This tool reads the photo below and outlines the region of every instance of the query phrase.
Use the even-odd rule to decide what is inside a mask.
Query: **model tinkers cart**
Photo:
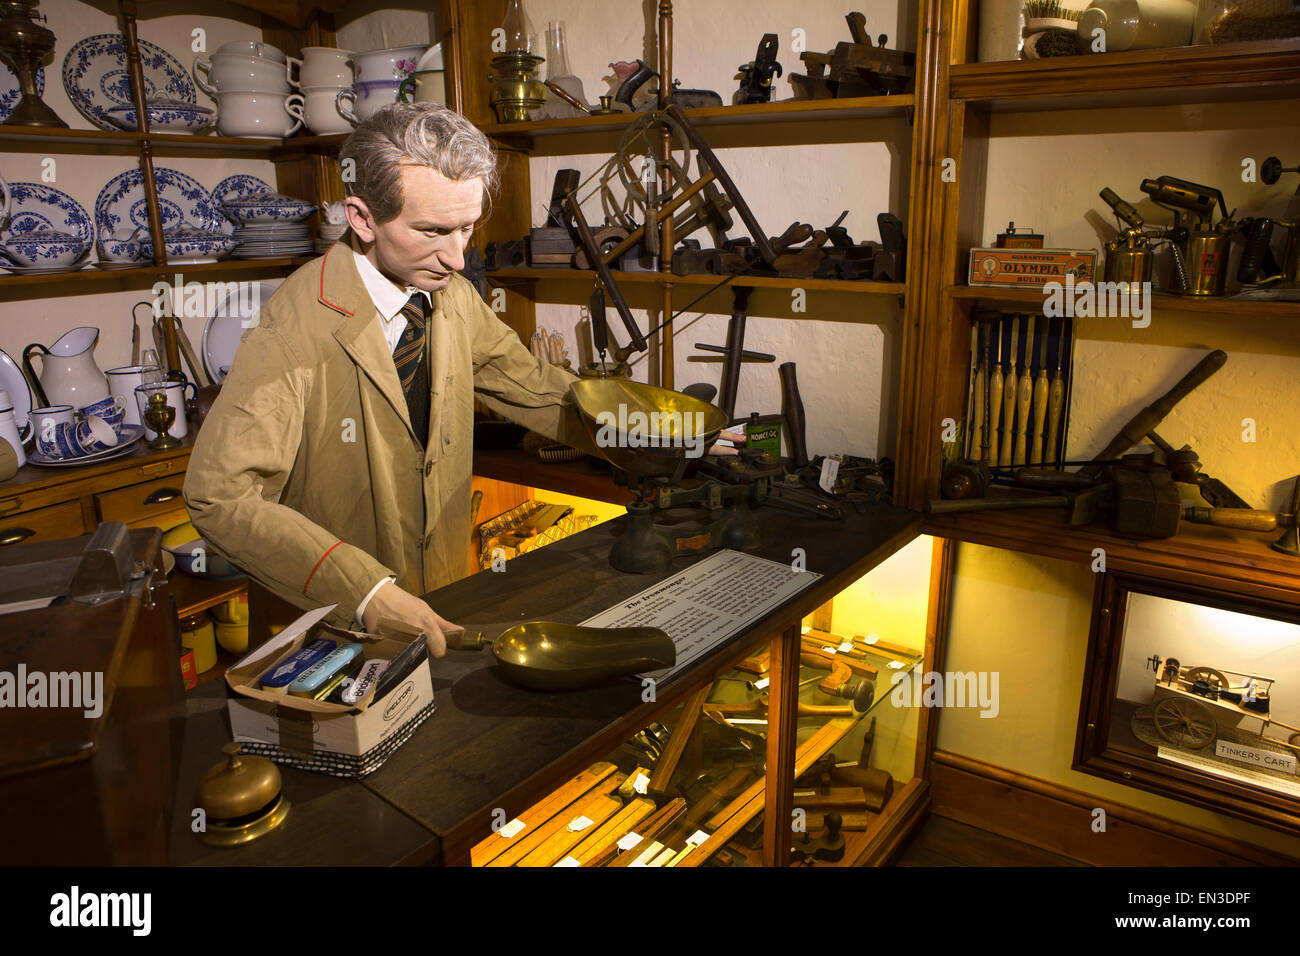
[[[1213,742],[1220,726],[1237,728],[1245,717],[1261,720],[1259,736],[1264,741],[1285,746],[1300,756],[1300,728],[1271,719],[1269,711],[1273,678],[1204,666],[1182,667],[1176,658],[1168,658],[1155,681],[1153,721],[1159,736],[1173,745],[1195,750],[1203,749]],[[1286,741],[1265,735],[1270,723],[1291,732]]]

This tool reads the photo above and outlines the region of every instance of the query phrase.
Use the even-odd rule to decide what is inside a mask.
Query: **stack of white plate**
[[[307,222],[292,223],[251,223],[239,225],[235,228],[234,238],[240,241],[233,257],[242,259],[260,259],[302,256],[312,254],[313,244],[308,234]]]
[[[315,250],[319,255],[328,252],[329,248],[347,232],[348,228],[347,223],[336,223],[322,222],[319,227],[317,239],[315,241]]]

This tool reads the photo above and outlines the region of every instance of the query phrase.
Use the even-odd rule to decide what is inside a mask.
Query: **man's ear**
[[[357,196],[348,196],[344,202],[345,215],[349,226],[362,242],[366,243],[375,242],[374,219],[365,202]]]

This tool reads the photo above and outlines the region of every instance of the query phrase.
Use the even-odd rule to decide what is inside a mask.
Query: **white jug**
[[[93,353],[100,331],[97,327],[79,327],[69,331],[48,348],[34,342],[23,350],[23,363],[42,406],[67,404],[80,408],[109,397],[110,391],[105,375],[95,363]],[[30,356],[34,352],[42,355],[42,368],[39,378],[31,365]]]

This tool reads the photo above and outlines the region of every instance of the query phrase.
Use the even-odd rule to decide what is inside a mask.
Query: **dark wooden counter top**
[[[642,702],[640,682],[629,679],[586,691],[547,694],[520,689],[503,681],[489,652],[451,651],[431,665],[437,711],[381,768],[359,782],[339,780],[285,768],[285,793],[295,806],[283,829],[245,848],[217,852],[198,845],[178,812],[174,862],[226,863],[231,865],[414,862],[467,863],[469,848],[491,832],[492,811],[500,807],[509,818],[612,749],[686,696],[689,689],[721,672],[775,634],[791,626],[916,536],[922,516],[899,508],[872,506],[860,513],[850,507],[839,523],[764,507],[762,557],[789,563],[794,548],[805,549],[807,569],[823,574],[819,581],[657,687],[655,702]],[[691,565],[697,558],[682,558],[663,575],[629,575],[612,570],[607,560],[610,544],[625,522],[618,518],[511,561],[504,573],[482,572],[426,596],[438,613],[455,623],[494,634],[521,621],[540,618],[576,623]],[[188,807],[201,772],[220,758],[219,745],[230,738],[219,687],[191,693],[177,807]]]

